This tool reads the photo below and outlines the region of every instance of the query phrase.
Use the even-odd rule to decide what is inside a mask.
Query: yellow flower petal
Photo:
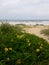
[[[5,50],[6,53],[8,50],[8,48],[3,49]]]
[[[40,46],[40,49],[42,49],[42,46]]]
[[[40,49],[36,49],[36,52],[40,52]]]
[[[30,44],[32,43],[28,43],[28,46],[32,45]]]
[[[20,35],[20,40],[23,36],[25,35]]]
[[[12,48],[9,48],[10,51],[12,51]]]
[[[17,35],[17,39],[18,38],[21,36]]]
[[[40,45],[43,46],[43,44]]]

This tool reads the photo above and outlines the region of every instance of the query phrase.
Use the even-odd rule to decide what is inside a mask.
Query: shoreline
[[[0,20],[0,24],[4,23],[8,23],[13,25],[20,24],[31,25],[49,25],[49,21],[42,21],[44,22],[40,21],[34,21],[36,22],[32,21],[27,21],[29,22],[25,21],[5,21],[1,22]]]

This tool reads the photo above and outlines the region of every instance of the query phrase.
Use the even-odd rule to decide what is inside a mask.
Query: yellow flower
[[[17,64],[21,64],[22,63],[21,59],[18,59],[17,62]]]
[[[6,53],[8,50],[8,48],[3,49],[5,50]]]
[[[17,35],[17,39],[18,38],[21,36]]]
[[[9,48],[10,51],[12,51],[12,48]]]
[[[43,46],[43,44],[40,45]]]
[[[40,46],[40,49],[42,49],[42,46]]]
[[[23,36],[25,35],[20,35],[20,40]]]
[[[30,44],[32,43],[28,43],[28,46],[32,45]]]
[[[40,49],[36,49],[36,52],[40,52]]]
[[[24,35],[17,35],[17,38],[21,39]]]

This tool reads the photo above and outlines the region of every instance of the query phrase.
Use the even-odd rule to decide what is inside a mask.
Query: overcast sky
[[[24,20],[28,19],[27,20],[31,19],[29,20],[36,19],[49,19],[49,0],[0,0],[0,19],[23,19],[21,20],[26,19]]]

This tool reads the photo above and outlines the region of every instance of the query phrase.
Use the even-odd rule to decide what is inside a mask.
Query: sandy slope
[[[35,26],[37,27],[28,28],[24,28],[24,30],[28,33],[34,34],[40,37],[46,39],[49,43],[49,41],[48,37],[43,34],[40,33],[41,30],[46,29],[49,27],[49,26]]]

